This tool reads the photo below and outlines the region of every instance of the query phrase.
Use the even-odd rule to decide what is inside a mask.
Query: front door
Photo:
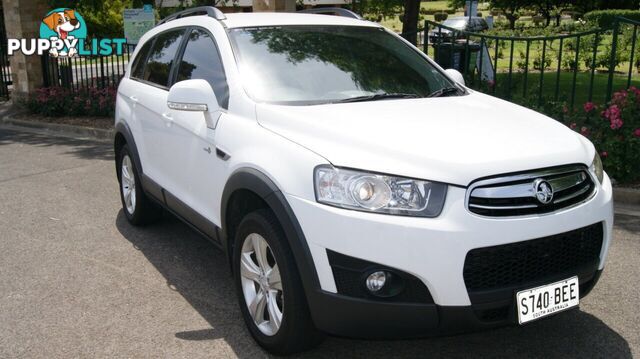
[[[228,103],[228,87],[218,51],[212,36],[207,30],[193,27],[189,33],[183,54],[176,64],[176,82],[191,79],[204,79],[210,84],[220,107],[220,111],[210,112],[195,112],[175,110],[168,110],[171,124],[169,134],[170,138],[167,143],[171,149],[175,164],[174,176],[181,185],[174,193],[179,201],[178,206],[184,204],[183,213],[191,222],[199,227],[208,233],[212,224],[220,226],[219,209],[219,199],[221,194],[225,169],[225,159],[216,154],[216,125],[225,116]]]

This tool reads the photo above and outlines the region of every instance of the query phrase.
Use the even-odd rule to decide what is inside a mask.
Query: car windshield
[[[467,21],[467,19],[448,19],[443,22],[443,25],[457,29],[464,29],[466,25]]]
[[[305,105],[340,102],[369,101],[391,98],[427,97],[443,89],[457,88],[455,84],[446,77],[417,51],[383,29],[374,27],[300,25],[233,29],[229,31],[246,91],[255,101],[291,105]],[[444,91],[449,95],[456,95],[451,91]],[[458,88],[462,94],[463,88]]]

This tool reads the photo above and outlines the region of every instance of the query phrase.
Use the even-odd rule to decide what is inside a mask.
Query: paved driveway
[[[222,254],[184,225],[171,218],[160,224],[139,230],[128,225],[121,211],[110,145],[0,130],[0,358],[44,357],[262,357],[267,356],[251,339],[242,322],[228,270]],[[305,354],[316,357],[545,357],[602,357],[623,358],[640,354],[640,217],[621,213],[617,219],[608,265],[598,286],[581,304],[581,308],[522,328],[508,328],[462,336],[405,341],[369,341],[329,338],[317,349]]]

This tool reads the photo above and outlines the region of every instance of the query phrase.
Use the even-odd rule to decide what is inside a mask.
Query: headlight
[[[325,165],[316,167],[314,175],[316,198],[318,202],[339,207],[357,210],[398,215],[425,217],[435,217],[439,215],[443,207],[447,188],[447,184],[371,173],[337,168]]]
[[[604,172],[603,171],[603,165],[601,159],[599,155],[596,150],[596,152],[593,161],[590,167],[590,171],[594,174],[600,183],[601,185],[603,181]]]

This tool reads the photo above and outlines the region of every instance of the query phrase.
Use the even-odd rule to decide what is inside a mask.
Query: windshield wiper
[[[417,98],[422,97],[416,94],[402,93],[381,93],[379,94],[368,95],[362,96],[358,96],[334,101],[334,103],[362,102],[365,101],[373,101],[386,99],[405,98]]]
[[[448,95],[455,93],[459,93],[461,89],[454,87],[447,87],[440,89],[433,92],[426,97],[440,97]]]

